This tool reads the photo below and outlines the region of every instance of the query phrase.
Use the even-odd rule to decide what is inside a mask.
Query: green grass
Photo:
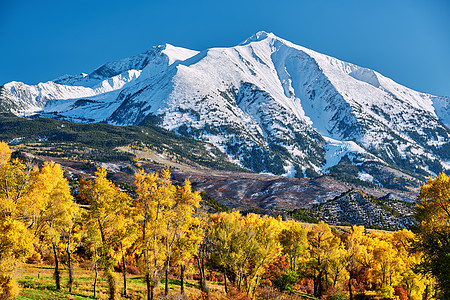
[[[177,279],[169,278],[169,287],[172,286],[181,286],[181,280]],[[188,282],[184,281],[185,287],[190,287],[200,289],[200,286],[201,285]],[[162,278],[161,280],[161,284],[165,284],[165,278]]]
[[[18,280],[21,290],[18,299],[58,299],[96,299],[89,296],[76,293],[70,293],[67,291],[62,290],[60,291],[56,290],[55,285],[49,282],[55,280],[50,276],[24,276]]]
[[[94,299],[93,292],[94,272],[91,270],[85,270],[78,268],[75,269],[75,283],[73,287],[73,292],[69,294],[67,285],[68,281],[68,277],[67,270],[61,270],[61,290],[56,290],[55,281],[53,277],[53,267],[45,265],[33,265],[25,264],[17,276],[20,292],[18,299]],[[119,296],[117,299],[143,299],[146,294],[146,282],[143,276],[127,274],[127,289],[128,297]],[[102,272],[99,272],[97,292],[97,299],[108,299],[108,294],[107,281],[102,276]],[[185,280],[185,289],[188,294],[200,294],[199,285],[192,281]],[[177,279],[169,278],[169,289],[172,294],[178,294],[180,290],[181,281]],[[122,273],[116,273],[117,289],[118,293],[123,293],[123,288]],[[156,295],[163,295],[165,279],[163,278],[160,285],[155,289]]]

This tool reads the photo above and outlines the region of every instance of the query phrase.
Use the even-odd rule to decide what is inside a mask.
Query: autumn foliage
[[[202,209],[200,193],[194,191],[187,179],[181,187],[173,184],[169,170],[164,170],[161,174],[147,173],[142,170],[136,173],[133,191],[123,190],[110,181],[104,168],[99,168],[93,178],[80,180],[75,189],[70,187],[60,166],[50,161],[39,167],[29,168],[17,159],[11,159],[11,151],[5,142],[0,145],[0,299],[15,299],[19,290],[14,275],[24,259],[36,260],[50,253],[54,267],[55,287],[61,290],[59,261],[63,261],[68,268],[70,292],[76,279],[73,266],[82,258],[83,264],[95,270],[91,291],[96,296],[99,277],[104,277],[108,283],[109,299],[116,299],[119,294],[127,295],[126,269],[142,275],[146,283],[148,299],[154,299],[162,277],[166,279],[164,293],[169,294],[168,277],[176,275],[181,281],[181,293],[184,294],[184,280],[188,269],[198,279],[203,298],[215,298],[208,286],[208,280],[221,281],[227,298],[244,299],[293,299],[307,293],[319,298],[334,299],[431,299],[437,295],[448,296],[445,286],[450,281],[439,266],[448,266],[449,207],[450,179],[443,173],[422,188],[417,213],[421,228],[417,235],[408,230],[392,232],[368,232],[362,225],[343,230],[334,228],[323,222],[313,225],[275,217],[252,214],[243,215],[239,212],[208,214]],[[124,284],[119,284],[117,270],[121,270]]]

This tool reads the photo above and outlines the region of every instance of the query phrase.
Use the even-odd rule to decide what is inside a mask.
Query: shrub
[[[408,296],[407,292],[404,288],[400,287],[395,287],[394,290],[394,295],[398,296],[399,298],[399,300],[408,300]]]
[[[313,294],[314,292],[314,284],[312,279],[308,279],[304,278],[305,279],[301,279],[295,286],[295,289],[301,291],[302,293],[309,294]]]
[[[272,280],[273,285],[281,291],[286,291],[290,293],[294,292],[294,285],[298,280],[298,274],[294,271],[289,270],[284,274],[283,274],[275,276]]]
[[[229,299],[240,300],[251,300],[246,294],[236,289],[231,289],[231,290],[228,295]]]
[[[134,275],[141,275],[141,274],[140,270],[137,267],[133,266],[126,266],[126,269],[127,273]]]
[[[26,263],[31,264],[37,264],[42,263],[42,259],[41,255],[37,252],[34,252],[31,256],[26,259]]]
[[[214,272],[210,272],[210,273],[206,275],[206,280],[211,281],[216,281],[216,273]]]

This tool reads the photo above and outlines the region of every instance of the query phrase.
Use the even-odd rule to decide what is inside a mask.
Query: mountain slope
[[[427,176],[450,169],[450,99],[417,92],[402,86],[372,70],[356,66],[291,43],[267,32],[260,32],[235,47],[209,49],[199,52],[167,45],[155,47],[140,55],[103,65],[91,73],[62,77],[54,81],[31,86],[15,82],[9,83],[0,88],[0,108],[22,116],[33,114],[78,122],[105,122],[116,125],[147,124],[152,123],[177,133],[211,143],[228,155],[231,160],[253,171],[301,177],[310,177],[329,172],[339,174],[351,164],[349,175],[356,180],[363,180],[386,186],[397,187],[417,186]]]

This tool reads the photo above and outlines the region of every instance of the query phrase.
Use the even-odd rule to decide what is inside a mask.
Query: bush
[[[236,289],[231,289],[231,290],[228,295],[229,299],[240,300],[251,300],[246,294]]]
[[[394,294],[395,295],[399,297],[399,300],[408,300],[408,294],[406,290],[404,288],[400,287],[395,287],[394,290],[395,291]]]
[[[208,274],[206,274],[206,280],[211,281],[216,281],[216,274],[215,272],[211,272]]]
[[[313,294],[314,292],[314,284],[312,279],[308,279],[304,278],[305,279],[301,279],[295,286],[295,289],[301,291],[302,293],[309,294]]]
[[[137,267],[133,266],[128,266],[127,264],[126,268],[126,272],[133,275],[141,275],[141,273],[139,269]]]
[[[31,264],[37,264],[42,263],[42,259],[41,255],[37,252],[34,252],[33,254],[26,259],[26,263]]]
[[[382,296],[384,298],[391,299],[393,297],[394,293],[394,288],[390,286],[387,285],[382,288],[381,288],[379,292],[380,292],[380,296]]]
[[[294,284],[297,283],[298,279],[298,274],[294,271],[289,270],[284,274],[278,275],[273,278],[272,280],[273,286],[277,288],[281,291],[286,291],[291,294],[294,290]]]

